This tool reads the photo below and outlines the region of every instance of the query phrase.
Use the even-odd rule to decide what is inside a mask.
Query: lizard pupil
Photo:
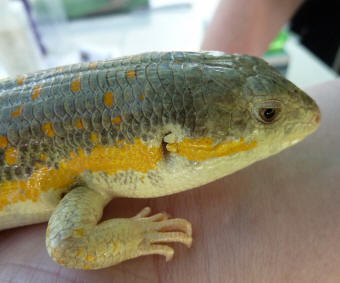
[[[264,115],[266,119],[270,120],[275,114],[275,109],[271,108],[268,108],[270,109],[266,109],[264,112]]]

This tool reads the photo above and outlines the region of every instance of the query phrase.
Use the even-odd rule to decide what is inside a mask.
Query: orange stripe
[[[158,163],[162,158],[162,147],[150,147],[137,138],[133,144],[125,144],[120,147],[116,146],[110,146],[96,145],[90,154],[86,154],[84,150],[79,149],[77,154],[69,152],[69,159],[62,160],[59,164],[59,168],[50,168],[42,165],[35,169],[31,177],[26,180],[4,181],[0,184],[0,210],[7,205],[23,201],[30,200],[34,202],[39,200],[40,192],[47,191],[53,189],[59,189],[63,190],[75,183],[82,173],[88,170],[95,172],[101,171],[109,175],[117,173],[119,171],[124,171],[133,170],[138,172],[145,173],[156,168]],[[7,152],[9,163],[15,164],[17,154],[17,150],[13,148]]]

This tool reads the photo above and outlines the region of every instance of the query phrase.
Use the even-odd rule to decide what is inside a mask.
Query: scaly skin
[[[254,57],[213,52],[171,52],[167,53],[148,53],[114,60],[67,66],[0,81],[0,230],[49,220],[46,238],[47,249],[51,257],[60,264],[71,268],[96,269],[112,265],[128,259],[150,254],[162,254],[169,260],[173,255],[173,249],[161,243],[170,242],[179,242],[191,246],[191,224],[184,219],[168,219],[166,214],[149,215],[151,209],[147,208],[131,219],[114,219],[98,224],[104,207],[113,197],[154,197],[172,194],[202,185],[232,173],[257,161],[277,153],[301,140],[316,129],[320,120],[320,112],[314,101],[262,60]]]

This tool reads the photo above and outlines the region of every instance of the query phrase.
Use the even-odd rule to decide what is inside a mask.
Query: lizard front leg
[[[46,236],[46,244],[49,255],[58,263],[70,268],[83,269],[97,269],[107,267],[116,264],[125,260],[145,255],[157,254],[166,256],[167,261],[171,259],[174,253],[172,248],[161,243],[170,242],[180,242],[190,247],[192,241],[191,232],[191,224],[187,221],[183,219],[168,219],[167,213],[159,213],[152,216],[148,216],[151,211],[149,207],[145,208],[138,214],[131,218],[120,218],[108,220],[101,223],[97,224],[101,217],[103,209],[111,198],[87,187],[75,187],[62,199],[49,221]]]

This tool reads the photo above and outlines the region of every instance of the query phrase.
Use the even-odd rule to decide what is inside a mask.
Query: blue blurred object
[[[28,17],[29,23],[30,21],[31,28],[40,50],[43,55],[47,55],[47,51],[42,42],[41,39],[39,32],[37,28],[37,25],[32,15],[32,11],[31,6],[28,0],[22,0],[26,12]]]

